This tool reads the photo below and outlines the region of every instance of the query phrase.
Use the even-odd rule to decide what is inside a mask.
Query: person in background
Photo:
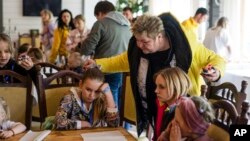
[[[36,75],[36,71],[34,67],[33,68],[33,63],[31,59],[31,58],[26,55],[19,58],[17,59],[20,61],[16,61],[12,58],[14,58],[14,49],[12,45],[12,42],[9,36],[3,33],[0,33],[0,70],[9,70],[13,71],[17,73],[25,76],[29,74],[33,80],[35,79]],[[0,82],[8,83],[11,81],[10,77],[6,76],[7,77],[0,77]]]
[[[161,140],[161,138],[162,137],[158,138],[161,134],[161,132],[165,130],[167,126],[170,122],[174,116],[175,105],[176,105],[181,98],[182,97],[187,95],[189,90],[191,87],[191,82],[189,78],[185,72],[179,68],[178,67],[174,67],[172,68],[168,68],[161,70],[154,75],[154,78],[156,86],[155,92],[158,100],[156,102],[159,108],[160,109],[164,109],[162,110],[157,111],[156,122],[154,136],[153,140]]]
[[[45,56],[42,51],[41,49],[37,48],[30,48],[27,53],[28,56],[30,57],[34,64],[40,63],[41,62],[45,62]]]
[[[23,56],[26,56],[28,51],[31,47],[32,46],[28,43],[24,43],[17,49],[17,53],[16,60],[19,60],[17,59]]]
[[[69,55],[68,60],[68,62],[67,67],[68,65],[69,69],[81,74],[83,73],[82,66],[84,62],[83,61],[81,56],[79,52],[73,52]]]
[[[44,51],[47,59],[48,59],[50,52],[53,42],[53,34],[56,27],[56,26],[53,22],[53,14],[50,10],[46,9],[44,9],[40,12],[42,23],[42,27],[41,38],[41,42],[44,48]]]
[[[9,115],[10,115],[7,104],[6,103],[3,98],[0,98],[0,131],[1,129],[0,134],[0,139],[6,139],[12,136],[14,136],[25,131],[26,130],[26,126],[23,124],[19,122],[16,122],[9,120]]]
[[[81,54],[86,56],[94,54],[94,59],[109,57],[117,55],[122,53],[127,50],[128,44],[130,39],[132,35],[130,29],[130,24],[128,20],[120,13],[115,11],[115,7],[111,2],[107,1],[101,1],[96,4],[94,11],[94,15],[96,16],[97,20],[94,24],[89,35],[86,40],[82,43],[81,48],[78,50]],[[110,84],[111,89],[116,105],[120,105],[119,98],[120,100],[120,89],[122,85],[122,73],[110,73],[105,75],[105,81]]]
[[[180,99],[178,104],[177,105],[175,110],[175,114],[174,118],[170,124],[168,125],[167,129],[164,130],[161,135],[162,138],[157,141],[179,141],[183,140],[194,141],[212,141],[213,139],[206,134],[206,132],[211,122],[213,121],[214,117],[214,112],[210,104],[202,97],[192,96],[194,97],[184,97]]]
[[[177,66],[187,73],[192,83],[192,87],[189,92],[189,95],[200,95],[200,87],[204,82],[203,78],[211,82],[218,81],[223,74],[225,67],[225,63],[224,59],[210,50],[204,47],[204,45],[195,39],[194,35],[187,31],[175,18],[171,13],[162,13],[159,17],[155,16],[145,15],[138,17],[133,26],[132,31],[134,35],[130,40],[128,51],[114,57],[91,60],[88,60],[85,64],[84,68],[86,69],[96,63],[96,64],[100,66],[103,72],[130,72],[131,85],[136,105],[137,129],[138,136],[149,124],[155,129],[156,115],[159,110],[156,103],[156,95],[153,94],[155,90],[156,86],[153,80],[153,75],[160,70],[164,68]],[[211,65],[216,69],[209,75],[200,76],[201,72],[206,65]]]
[[[56,64],[56,60],[58,57],[57,63],[61,65],[66,65],[60,63],[65,63],[65,59],[67,58],[68,54],[68,52],[66,48],[66,42],[69,35],[69,32],[75,28],[74,23],[73,25],[73,20],[72,13],[67,9],[65,9],[60,12],[57,20],[58,24],[57,27],[54,32],[54,41],[51,49],[51,53],[49,58],[49,62],[54,64],[55,62]],[[63,59],[64,57],[64,61]]]
[[[102,72],[97,68],[92,68],[84,72],[82,79],[79,84],[79,88],[71,88],[68,95],[65,95],[62,99],[56,113],[55,120],[56,126],[55,126],[57,130],[82,129],[90,127],[104,127],[102,126],[117,127],[119,124],[119,118],[118,109],[115,103],[108,83],[104,83],[104,76]]]
[[[135,19],[134,20],[133,15],[132,8],[128,7],[124,7],[126,8],[123,8],[123,14],[129,21],[131,25],[132,25]]]
[[[85,18],[81,15],[77,15],[74,19],[74,24],[76,29],[75,29],[71,31],[70,31],[67,41],[67,50],[69,51],[73,51],[74,53],[75,49],[76,48],[80,48],[81,46],[81,42],[83,42],[87,37],[89,32],[86,26],[85,22]]]
[[[195,35],[197,40],[199,40],[198,31],[199,24],[203,23],[204,22],[208,19],[208,10],[205,8],[201,7],[197,9],[194,16],[189,18],[189,19],[183,21],[182,24],[186,29],[189,33],[190,32]]]
[[[203,42],[205,46],[209,49],[213,50],[216,53],[220,55],[226,59],[227,60],[229,60],[229,57],[231,53],[230,40],[229,34],[227,28],[228,23],[228,19],[225,17],[221,17],[218,21],[216,26],[209,29],[206,34]]]

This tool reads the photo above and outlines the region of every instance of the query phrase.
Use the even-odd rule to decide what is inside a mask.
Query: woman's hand
[[[83,69],[86,70],[94,67],[95,65],[96,67],[96,63],[95,60],[91,59],[87,59],[84,63],[83,65]]]
[[[12,131],[8,130],[7,131],[3,131],[0,133],[0,137],[1,139],[5,139],[10,137],[14,135]]]
[[[203,72],[201,74],[204,78],[205,79],[208,81],[213,82],[213,81],[217,81],[220,77],[220,71],[209,64],[208,66],[207,64],[207,66],[203,68]]]

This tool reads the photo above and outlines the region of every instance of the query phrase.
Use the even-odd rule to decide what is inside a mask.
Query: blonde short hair
[[[174,68],[169,68],[163,69],[158,72],[154,75],[154,79],[155,81],[157,76],[162,76],[165,80],[167,85],[166,86],[170,95],[173,95],[173,98],[171,99],[177,99],[179,97],[187,94],[191,87],[191,82],[188,76],[184,71],[177,67],[172,67]]]
[[[49,15],[49,22],[52,22],[54,17],[53,13],[49,10],[47,9],[43,9],[40,13],[40,15],[44,14]]]
[[[0,33],[0,42],[3,41],[1,42],[6,42],[8,45],[8,50],[10,53],[12,58],[13,56],[14,58],[14,47],[12,46],[12,42],[10,37],[6,34],[4,33]]]
[[[162,20],[159,17],[155,16],[145,15],[147,14],[143,15],[137,18],[131,29],[134,35],[140,34],[138,35],[140,35],[144,33],[146,33],[148,37],[155,39],[158,34],[160,33],[164,33],[164,28]]]

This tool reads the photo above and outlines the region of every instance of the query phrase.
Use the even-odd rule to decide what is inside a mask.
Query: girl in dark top
[[[11,70],[19,74],[24,75],[31,74],[31,77],[34,78],[36,73],[35,68],[33,68],[33,63],[30,57],[24,56],[20,58],[18,58],[18,63],[13,59],[14,55],[14,48],[13,48],[11,40],[9,36],[3,33],[0,33],[0,70]],[[1,76],[0,78],[0,82],[9,83],[10,79],[8,76]]]

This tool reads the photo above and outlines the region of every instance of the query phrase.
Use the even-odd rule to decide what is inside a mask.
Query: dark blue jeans
[[[109,74],[105,75],[105,82],[109,83],[110,88],[113,95],[114,100],[116,105],[118,109],[119,110],[120,110],[120,106],[121,92],[122,80],[123,74],[121,73],[112,73],[114,74]]]

